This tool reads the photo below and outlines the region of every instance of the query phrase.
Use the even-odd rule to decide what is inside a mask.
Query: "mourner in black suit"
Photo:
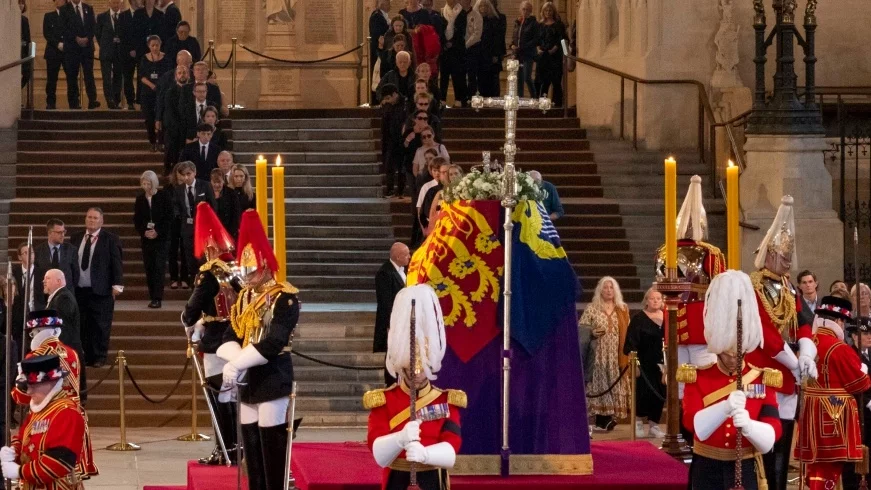
[[[61,16],[64,27],[64,63],[66,67],[67,81],[67,95],[70,108],[77,109],[81,108],[79,97],[78,77],[80,68],[83,74],[89,109],[94,109],[100,106],[97,96],[93,69],[94,41],[96,21],[92,7],[80,0],[77,2],[73,0],[61,9]]]
[[[202,58],[202,52],[200,44],[196,37],[190,36],[191,26],[187,21],[180,21],[176,27],[172,36],[166,40],[163,49],[164,53],[173,60],[180,50],[186,50],[191,53],[192,59],[199,62]]]
[[[40,288],[48,297],[46,309],[55,310],[59,318],[63,320],[63,325],[60,331],[59,340],[76,351],[80,360],[84,354],[81,337],[80,324],[80,313],[74,293],[67,287],[63,273],[57,269],[49,269],[44,276]],[[80,386],[87,386],[86,369],[80,368]],[[87,393],[82,390],[81,395],[81,400],[87,400]]]
[[[45,89],[46,93],[46,108],[50,110],[56,108],[56,89],[59,71],[64,64],[64,28],[61,16],[61,10],[66,4],[66,0],[54,0],[55,9],[44,14],[42,31],[46,42],[44,56],[46,63],[47,76]]]
[[[383,36],[387,33],[390,28],[389,16],[390,4],[390,0],[379,0],[377,7],[370,16],[369,21],[370,53],[369,57],[370,63],[370,73],[374,73],[375,62],[379,57],[379,51],[386,48],[379,48],[379,45],[383,46],[384,41]],[[370,104],[375,105],[376,101],[376,93],[373,91],[370,98]]]
[[[173,191],[173,203],[175,216],[181,217],[180,239],[183,252],[186,258],[189,271],[189,277],[195,278],[201,262],[195,258],[193,245],[194,231],[194,221],[196,217],[196,208],[198,203],[207,202],[215,210],[217,206],[211,186],[207,180],[196,179],[196,167],[192,162],[184,161],[178,165],[178,173],[180,177],[181,185],[176,186]]]
[[[183,124],[185,119],[182,114],[182,102],[185,93],[189,90],[187,86],[189,71],[185,66],[176,66],[175,73],[176,83],[171,86],[161,95],[162,101],[160,112],[164,137],[165,151],[164,164],[165,174],[169,175],[173,166],[178,162],[179,155],[185,143],[186,131]]]
[[[144,192],[137,196],[134,206],[134,226],[140,237],[146,278],[148,286],[150,302],[148,306],[152,308],[160,308],[162,303],[171,225],[174,217],[173,212],[172,195],[168,192],[158,188],[159,184],[158,178],[154,172],[148,171],[140,178]]]
[[[167,42],[162,29],[164,13],[155,7],[155,0],[145,0],[144,6],[135,10],[133,17],[134,47],[136,51],[137,61],[149,51],[147,44],[147,38],[152,35],[159,35],[162,43]]]
[[[132,16],[127,24],[127,18],[121,10],[121,0],[109,0],[109,10],[99,14],[97,18],[95,33],[98,44],[103,86],[103,94],[109,109],[116,109],[120,107],[124,68],[130,52],[133,48],[129,30],[132,26]],[[132,93],[127,93],[128,104],[133,103]]]
[[[12,311],[13,319],[12,326],[13,338],[18,344],[23,346],[23,353],[28,352],[29,342],[24,342],[23,332],[24,320],[24,280],[26,276],[24,271],[28,269],[30,281],[34,280],[33,268],[29,260],[26,252],[27,244],[20,244],[18,248],[18,257],[19,263],[13,265],[12,271],[13,279],[15,282],[15,296],[12,302]],[[34,284],[32,299],[37,291],[41,291],[41,284]],[[29,306],[28,311],[35,309]]]
[[[161,37],[165,42],[175,35],[178,24],[182,21],[182,16],[179,9],[172,0],[166,1],[162,0],[160,3],[160,9],[163,13],[161,24]],[[195,62],[199,60],[199,58],[195,58]]]
[[[71,244],[64,241],[66,230],[63,221],[53,218],[47,221],[46,227],[48,236],[47,241],[34,247],[34,275],[40,282],[49,269],[59,269],[64,275],[66,284],[74,288],[78,281],[78,267],[77,252]],[[37,288],[34,294],[34,305],[37,310],[46,308],[47,295],[42,292],[41,288]]]
[[[212,128],[210,124],[202,123],[197,128],[196,136],[197,141],[187,144],[181,153],[180,161],[189,161],[193,162],[196,168],[196,179],[208,182],[210,178],[211,171],[217,167],[217,162],[218,156],[222,150],[215,145],[211,143]]]
[[[134,75],[141,59],[137,55],[136,47],[135,28],[133,21],[133,12],[130,8],[120,12],[119,21],[121,25],[122,39],[122,79],[123,91],[127,104],[129,110],[135,110],[135,104],[137,100],[136,89],[138,82],[138,78]]]
[[[115,297],[123,291],[122,253],[121,241],[116,234],[103,229],[103,214],[101,209],[92,206],[86,214],[85,231],[74,234],[70,239],[78,254],[79,277],[75,292],[81,315],[81,324],[82,340],[86,365],[100,367],[104,365],[107,357],[114,307]]]
[[[406,278],[405,273],[405,267],[409,264],[410,254],[408,247],[400,242],[396,242],[390,248],[390,259],[384,262],[376,274],[375,279],[376,298],[377,304],[375,324],[375,331],[373,345],[373,352],[387,352],[387,342],[390,319],[395,297],[399,291],[405,287]],[[389,386],[396,381],[385,369],[384,376],[385,384]]]
[[[180,114],[183,119],[181,123],[185,131],[184,138],[189,141],[197,137],[199,127],[204,121],[206,109],[211,106],[216,107],[215,102],[207,99],[208,88],[209,84],[202,82],[195,82],[189,85],[190,90],[182,93],[180,101]]]
[[[221,223],[227,232],[232,236],[234,240],[238,237],[239,226],[241,217],[241,209],[238,195],[230,188],[226,184],[226,176],[220,168],[215,168],[210,173],[210,184],[214,193],[217,205],[216,213]]]

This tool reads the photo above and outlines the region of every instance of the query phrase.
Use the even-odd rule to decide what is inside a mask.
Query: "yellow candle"
[[[727,265],[730,269],[741,270],[741,256],[740,233],[739,223],[740,219],[739,192],[739,169],[730,159],[726,171],[727,185]]]
[[[666,267],[670,269],[676,269],[677,263],[676,210],[677,212],[676,199],[676,174],[676,162],[673,157],[669,157],[664,161],[665,183],[665,236],[666,258]]]
[[[284,167],[281,166],[281,158],[278,156],[274,167],[272,167],[272,190],[273,212],[273,246],[278,265],[279,270],[275,272],[275,280],[283,283],[286,279],[286,252],[285,229],[285,190]]]
[[[259,155],[255,163],[255,182],[256,204],[256,210],[260,217],[264,230],[268,233],[267,176],[267,161],[263,155]]]

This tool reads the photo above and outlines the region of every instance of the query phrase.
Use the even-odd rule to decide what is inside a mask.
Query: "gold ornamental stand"
[[[197,389],[199,385],[196,368],[191,369],[191,428],[189,433],[180,436],[175,440],[186,442],[196,442],[207,441],[211,439],[209,436],[199,433],[198,428],[197,417],[198,413],[197,408]],[[187,350],[187,358],[190,359],[196,354],[189,340]]]
[[[635,441],[637,437],[636,431],[635,429],[637,421],[637,387],[638,365],[637,351],[631,351],[629,354],[629,368],[630,390],[630,440]]]
[[[678,364],[677,347],[678,343],[677,332],[677,312],[680,302],[680,296],[690,290],[691,284],[679,278],[676,269],[668,268],[663,279],[655,283],[655,289],[664,296],[668,314],[668,342],[666,355],[667,377],[667,398],[666,402],[667,418],[667,430],[660,449],[677,460],[684,461],[691,457],[690,449],[680,433],[680,406],[677,377]]]
[[[121,441],[117,443],[107,446],[106,449],[110,451],[137,451],[142,448],[138,445],[127,441],[126,432],[126,420],[125,397],[124,382],[125,384],[124,374],[127,363],[123,350],[119,350],[115,361],[118,369],[119,389],[119,403],[120,425],[120,435]]]

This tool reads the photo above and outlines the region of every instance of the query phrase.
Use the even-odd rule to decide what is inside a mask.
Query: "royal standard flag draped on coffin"
[[[500,310],[504,264],[501,217],[505,215],[498,200],[475,200],[444,203],[433,231],[413,256],[408,271],[408,284],[428,283],[435,289],[444,312],[448,345],[463,362],[467,362],[502,331]],[[540,202],[524,200],[519,202],[513,213],[512,272],[512,338],[530,354],[534,354],[557,325],[569,321],[576,322],[575,302],[579,292],[578,279],[567,258],[554,227]]]

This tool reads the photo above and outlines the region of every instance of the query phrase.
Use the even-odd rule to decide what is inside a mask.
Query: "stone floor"
[[[88,489],[139,490],[145,485],[184,485],[186,480],[186,469],[187,461],[200,457],[210,452],[213,446],[213,442],[180,442],[175,439],[186,432],[177,428],[133,428],[128,430],[127,440],[141,446],[141,450],[132,452],[115,452],[106,450],[105,447],[120,440],[118,429],[106,428],[93,428],[92,433],[95,459],[102,474],[85,483]],[[307,429],[303,427],[299,429],[296,441],[318,441],[323,442],[357,440],[361,441],[365,439],[365,429]],[[611,433],[594,433],[594,440],[625,440],[629,438],[629,425],[620,425]],[[659,440],[645,439],[658,446]]]

